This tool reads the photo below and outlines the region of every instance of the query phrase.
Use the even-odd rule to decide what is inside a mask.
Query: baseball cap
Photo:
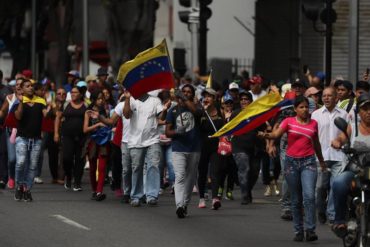
[[[228,102],[229,101],[233,102],[233,98],[231,96],[231,94],[230,96],[227,92],[223,97],[222,99],[224,103]]]
[[[217,94],[217,93],[214,89],[210,88],[206,88],[202,93],[202,95],[203,97],[205,93],[207,93],[211,95],[216,96]]]
[[[75,85],[78,87],[87,87],[87,83],[84,81],[80,81]]]
[[[108,75],[108,70],[105,68],[100,67],[97,72],[97,76],[103,76]]]
[[[308,96],[314,95],[320,92],[320,90],[319,90],[315,87],[311,87],[307,89],[304,94],[305,97],[310,97]]]
[[[292,86],[290,83],[286,83],[282,85],[281,88],[281,96],[284,97],[288,91],[289,92],[291,90]]]
[[[365,104],[370,103],[370,95],[368,93],[364,93],[360,95],[357,100],[357,104],[358,108],[360,108],[365,105]]]
[[[92,81],[96,81],[97,80],[97,76],[93,75],[88,75],[87,77],[86,75],[85,81],[87,82]]]
[[[261,76],[252,76],[254,77],[250,78],[249,83],[254,84],[261,84],[262,82],[263,81]]]
[[[8,86],[16,86],[16,80],[11,80],[8,84]]]
[[[79,72],[75,70],[72,70],[68,72],[67,75],[72,76],[77,78],[81,77],[80,76]]]
[[[233,82],[229,84],[229,90],[233,90],[234,89],[239,90],[239,85],[235,82]]]
[[[33,74],[31,70],[27,69],[23,70],[21,74],[27,78],[32,78]]]

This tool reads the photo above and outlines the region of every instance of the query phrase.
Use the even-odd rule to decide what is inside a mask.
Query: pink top
[[[313,155],[315,154],[314,146],[313,141],[316,137],[318,132],[318,125],[316,121],[312,119],[306,124],[302,124],[297,121],[295,117],[288,117],[281,122],[280,128],[282,128],[286,133],[287,131],[288,141],[286,154],[291,157],[297,158],[301,158]]]

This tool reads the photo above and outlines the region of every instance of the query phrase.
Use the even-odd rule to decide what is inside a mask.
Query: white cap
[[[284,97],[287,91],[288,92],[290,89],[291,91],[291,84],[289,83],[285,83],[287,84],[282,85],[281,90],[281,96]]]
[[[239,89],[239,85],[237,83],[233,82],[229,84],[229,90],[235,89]]]

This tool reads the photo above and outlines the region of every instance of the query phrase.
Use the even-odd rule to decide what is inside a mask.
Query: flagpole
[[[213,121],[209,115],[206,109],[204,109],[204,111],[208,118],[215,131],[215,134],[217,132],[217,128],[215,126]]]
[[[174,74],[174,72],[171,59],[168,48],[167,43],[165,38],[164,41],[167,54],[167,57],[169,62],[170,68],[172,73],[171,73],[174,86],[174,88],[176,88]]]

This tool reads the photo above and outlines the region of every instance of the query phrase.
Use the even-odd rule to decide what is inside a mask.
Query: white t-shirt
[[[159,137],[157,115],[162,111],[163,107],[159,98],[150,96],[144,101],[136,100],[132,97],[130,99],[130,106],[132,111],[132,115],[130,119],[130,127],[128,135],[128,148],[138,148],[147,147],[155,143],[159,143]]]
[[[116,114],[122,118],[123,129],[122,130],[122,142],[124,143],[128,143],[129,135],[130,123],[130,119],[126,119],[123,115],[124,102],[120,102],[115,108],[114,111]]]
[[[262,91],[258,94],[254,94],[250,89],[249,93],[250,92],[253,98],[253,102],[254,101],[263,96],[267,94],[268,93],[264,90],[260,90]]]

